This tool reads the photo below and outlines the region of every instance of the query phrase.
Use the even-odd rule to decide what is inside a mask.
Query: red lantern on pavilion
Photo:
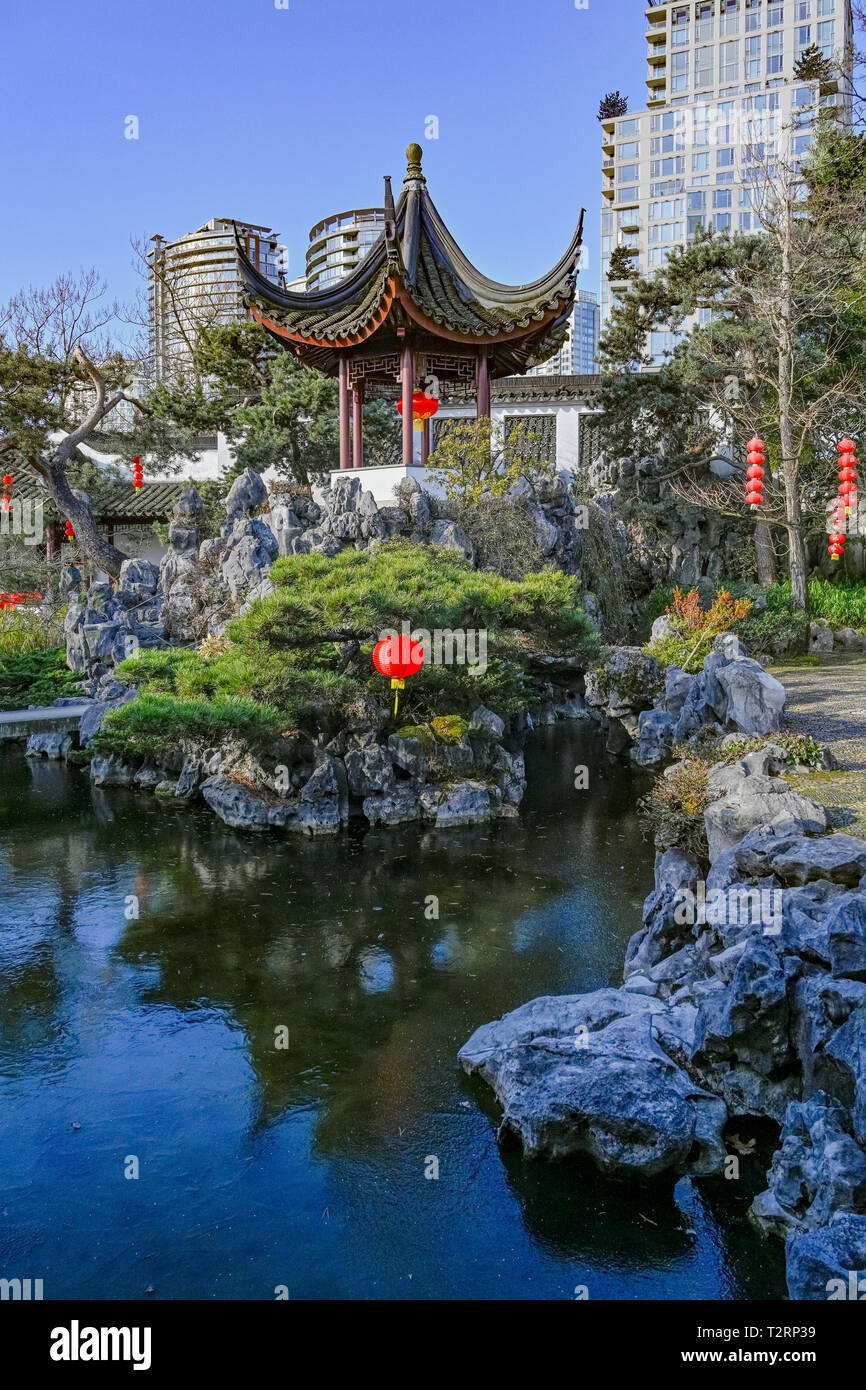
[[[756,507],[761,505],[763,501],[763,479],[765,475],[765,442],[756,437],[749,440],[747,446],[747,464],[746,502],[751,507]]]
[[[400,690],[405,688],[405,679],[421,670],[424,660],[423,645],[419,642],[412,642],[409,636],[405,634],[400,637],[386,638],[377,643],[372,654],[373,664],[379,672],[391,680],[391,688],[395,690],[394,713],[396,717]]]
[[[838,493],[843,500],[846,514],[850,513],[857,504],[857,461],[854,450],[856,446],[853,440],[847,438],[840,441],[837,446],[839,454],[838,466],[839,480]]]
[[[13,483],[13,475],[6,473],[3,478],[3,487],[2,506],[2,511],[5,513],[9,511],[11,506],[11,501],[9,493]]]
[[[420,390],[413,393],[412,404],[412,411],[415,430],[421,430],[425,422],[438,412],[439,406],[439,401]],[[400,399],[397,403],[398,414],[403,415],[403,403]]]
[[[133,485],[135,490],[139,490],[143,484],[143,471],[139,456],[134,456],[132,461],[133,463]]]

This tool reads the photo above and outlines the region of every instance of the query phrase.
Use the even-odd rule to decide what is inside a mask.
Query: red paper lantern
[[[11,486],[13,482],[13,478],[11,474],[6,474],[3,478],[3,483],[5,489]]]
[[[840,453],[853,453],[856,448],[855,442],[847,438],[840,441],[837,446]]]
[[[71,522],[67,519],[65,527],[65,532],[66,538],[70,540],[73,539],[75,534]]]
[[[399,691],[405,687],[405,680],[421,670],[424,660],[423,645],[419,642],[413,642],[406,634],[402,636],[384,639],[377,643],[372,654],[373,664],[380,673],[391,679],[391,688],[395,690],[394,714],[397,714]]]
[[[421,391],[415,391],[412,398],[412,411],[415,430],[420,430],[423,426],[424,422],[437,413],[439,408],[439,401]],[[397,404],[398,413],[402,416],[403,412],[402,398]]]
[[[763,484],[765,456],[765,442],[757,436],[748,441],[747,448],[747,467],[746,503],[751,507],[756,507],[763,504]]]

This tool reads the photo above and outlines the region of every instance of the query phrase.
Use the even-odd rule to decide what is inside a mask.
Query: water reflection
[[[686,1184],[623,1189],[573,1165],[529,1164],[494,1140],[498,1117],[490,1093],[457,1071],[456,1051],[475,1026],[538,994],[594,988],[616,979],[651,876],[651,855],[634,822],[637,781],[627,770],[607,763],[593,730],[576,724],[540,733],[528,752],[530,790],[520,822],[451,832],[353,829],[337,841],[253,838],[221,828],[206,811],[174,808],[127,792],[92,790],[85,775],[3,753],[0,967],[0,1084],[7,1123],[0,1134],[5,1211],[0,1226],[1,1263],[36,1249],[48,1295],[137,1297],[151,1285],[159,1297],[271,1297],[274,1283],[287,1283],[295,1297],[573,1297],[573,1285],[588,1282],[593,1297],[742,1296],[743,1289],[780,1293],[780,1260],[750,1233],[738,1206]],[[140,1183],[122,1180],[122,1156],[135,1152],[143,1159]],[[573,790],[573,768],[591,766],[590,791]],[[425,1160],[438,1158],[439,1180],[424,1179]]]

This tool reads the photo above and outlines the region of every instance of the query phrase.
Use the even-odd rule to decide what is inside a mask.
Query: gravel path
[[[791,730],[811,734],[818,742],[829,745],[840,765],[840,771],[799,774],[789,779],[803,792],[828,808],[834,825],[866,837],[866,659],[862,655],[821,657],[819,666],[778,664],[769,669],[784,684],[787,693],[786,724]]]

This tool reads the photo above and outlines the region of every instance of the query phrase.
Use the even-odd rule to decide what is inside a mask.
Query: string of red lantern
[[[134,456],[132,461],[133,463],[133,485],[135,490],[139,490],[143,484],[143,471],[139,456]]]
[[[67,519],[65,526],[65,535],[68,540],[74,539],[75,534],[71,522]]]
[[[3,482],[2,511],[5,513],[9,511],[11,506],[11,499],[9,495],[10,490],[13,484],[13,475],[6,473],[3,478]]]
[[[405,687],[405,679],[421,670],[424,660],[423,645],[419,642],[413,642],[405,634],[401,637],[386,638],[377,643],[372,654],[373,664],[380,673],[391,678],[391,688],[395,690],[394,715],[396,716],[398,707],[399,691]]]
[[[857,503],[857,461],[854,451],[856,446],[853,440],[846,438],[839,442],[837,447],[839,453],[838,468],[839,476],[838,497],[833,505],[830,522],[831,528],[828,544],[828,552],[834,562],[838,562],[844,553],[847,525],[847,518]]]
[[[755,437],[748,441],[747,448],[747,465],[746,502],[751,507],[756,507],[762,505],[763,499],[763,479],[765,475],[764,465],[765,461],[765,444],[762,439]]]
[[[428,396],[425,392],[417,391],[413,393],[412,404],[412,410],[415,430],[420,430],[425,422],[439,411],[439,401],[433,397]],[[397,405],[398,412],[402,417],[403,411],[402,400],[398,400]]]

